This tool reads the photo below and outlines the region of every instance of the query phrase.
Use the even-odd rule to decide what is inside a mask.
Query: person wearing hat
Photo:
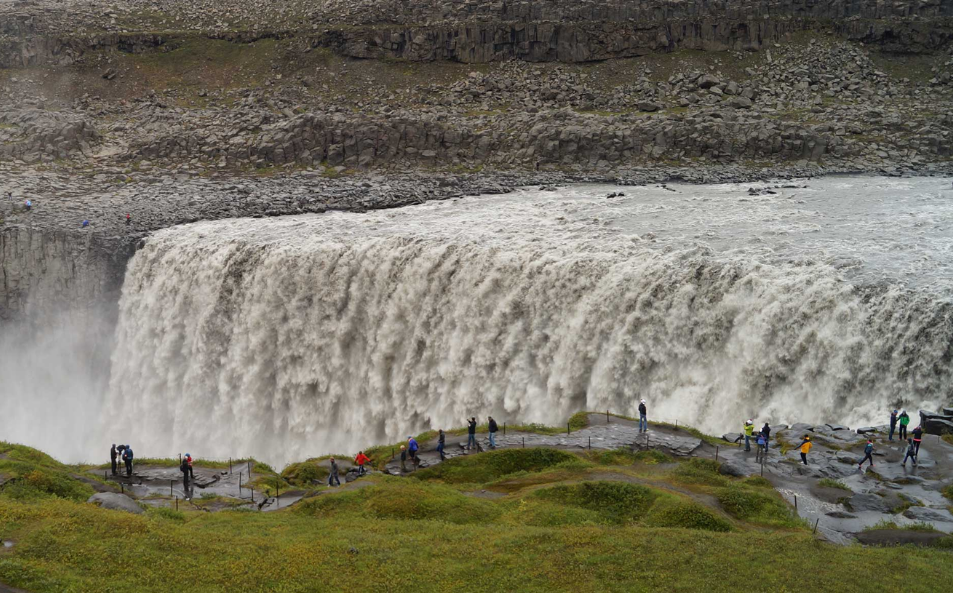
[[[903,440],[907,439],[907,427],[910,421],[910,417],[905,410],[901,410],[899,418],[899,438]]]
[[[746,452],[750,452],[750,441],[753,434],[753,421],[754,420],[750,419],[745,421],[743,429],[744,433],[745,449]]]
[[[639,432],[647,432],[647,415],[646,400],[642,399],[638,407],[640,419]]]
[[[889,431],[888,440],[892,442],[894,433],[895,432],[898,420],[898,410],[894,409],[890,414],[889,425]]]
[[[812,445],[810,437],[808,435],[804,435],[802,442],[797,446],[800,452],[800,456],[803,464],[808,465],[807,456],[811,449]]]

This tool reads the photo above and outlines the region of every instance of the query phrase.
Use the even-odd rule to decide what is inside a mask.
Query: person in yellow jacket
[[[799,449],[802,462],[806,465],[808,465],[807,456],[812,446],[811,440],[809,436],[805,435],[802,441],[797,448]]]
[[[753,434],[753,430],[754,426],[752,418],[745,421],[743,428],[744,433],[745,449],[746,452],[750,452],[750,441]]]

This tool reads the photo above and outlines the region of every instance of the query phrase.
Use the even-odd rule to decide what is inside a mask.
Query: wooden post
[[[571,434],[570,433],[570,423],[567,422],[567,435]]]
[[[794,498],[794,504],[796,511],[798,507],[797,502],[797,496],[795,493]]]
[[[178,509],[178,500],[177,496],[174,497],[175,501],[175,506],[176,512]]]
[[[122,482],[120,482],[121,492],[122,493],[124,494],[124,486]]]
[[[240,472],[239,479],[239,495],[241,498],[242,484],[242,472]]]
[[[170,495],[173,495],[173,492],[174,480],[170,480]]]
[[[719,446],[716,445],[716,451],[715,460],[717,463],[719,456]]]
[[[229,458],[229,473],[231,474],[233,470],[232,465],[232,460],[233,459]]]
[[[280,486],[278,481],[278,477],[276,475],[276,508],[280,508]]]
[[[525,437],[523,437],[522,440],[522,448],[525,449]]]
[[[609,411],[607,408],[606,414],[607,424],[610,423],[610,416]]]
[[[591,450],[591,436],[589,436],[588,439],[588,449]]]
[[[813,532],[816,536],[817,529],[819,522],[819,518],[816,520]]]
[[[506,422],[504,422],[504,428],[503,433],[505,437],[506,434]]]

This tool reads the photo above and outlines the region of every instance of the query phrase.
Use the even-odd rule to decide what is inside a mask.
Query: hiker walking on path
[[[808,435],[804,435],[804,437],[801,443],[797,447],[799,450],[801,459],[804,465],[808,465],[807,456],[812,446],[811,440]]]
[[[116,445],[113,443],[110,451],[111,465],[111,471],[112,475],[117,475],[117,459],[118,455]]]
[[[470,451],[471,447],[475,450],[477,445],[475,436],[477,424],[475,417],[471,417],[468,421],[468,440],[466,449]]]
[[[911,438],[907,438],[908,446],[905,456],[902,463],[905,466],[907,459],[912,459],[914,467],[917,465],[917,456],[915,444]]]
[[[358,475],[362,476],[366,474],[365,465],[370,459],[365,455],[363,451],[359,451],[359,454],[355,457],[355,462],[358,466]]]
[[[328,481],[328,486],[332,487],[336,484],[337,486],[341,486],[339,475],[339,469],[334,457],[330,457],[330,469]]]
[[[489,443],[490,448],[496,449],[495,439],[495,435],[498,429],[497,423],[492,417],[488,417]]]
[[[766,441],[765,437],[763,433],[759,433],[756,443],[757,444],[756,461],[760,463],[765,459],[767,454]]]
[[[640,420],[639,421],[639,433],[647,432],[647,415],[646,400],[642,399],[638,407]]]
[[[771,431],[770,425],[766,422],[762,428],[761,433],[764,437],[764,445],[765,453],[767,452],[769,444],[769,440]]]
[[[909,415],[907,414],[905,410],[902,410],[899,419],[899,438],[903,440],[907,439],[907,427],[910,421]]]
[[[186,453],[185,458],[187,461],[188,472],[191,479],[194,481],[193,459],[190,453]]]
[[[871,469],[874,465],[872,455],[874,448],[872,439],[868,438],[867,444],[864,449],[864,457],[859,464],[858,469],[862,469],[864,463],[869,460]]]
[[[409,456],[416,470],[419,465],[418,454],[419,446],[417,442],[413,437],[409,436],[408,439],[408,450]]]
[[[189,497],[190,485],[190,470],[188,458],[188,453],[186,456],[181,459],[180,466],[180,470],[183,476],[183,486],[185,494],[187,498]]]
[[[890,416],[889,425],[889,433],[888,440],[893,442],[893,436],[897,425],[898,419],[898,412],[896,409],[891,412]]]
[[[406,466],[407,452],[405,445],[401,445],[400,450],[400,467],[402,474],[407,472]]]
[[[751,451],[750,444],[750,440],[753,434],[753,420],[750,419],[745,421],[743,429],[744,433],[745,449],[746,453]]]
[[[133,470],[133,465],[134,455],[133,451],[129,445],[126,445],[123,451],[122,456],[123,461],[124,461],[127,474],[127,477],[131,477]]]
[[[918,425],[912,432],[913,438],[913,442],[915,446],[915,450],[917,457],[919,454],[919,450],[922,439],[923,429]]]
[[[440,456],[440,460],[443,461],[446,459],[444,454],[445,444],[445,432],[441,429],[439,430],[437,450]]]

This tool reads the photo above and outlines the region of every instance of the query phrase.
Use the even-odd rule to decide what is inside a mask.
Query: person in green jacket
[[[750,453],[750,440],[753,434],[754,425],[752,418],[744,422],[744,429],[745,451]]]
[[[902,410],[899,419],[900,428],[899,429],[899,436],[900,440],[905,440],[907,437],[907,427],[910,421],[910,417],[905,410]]]

